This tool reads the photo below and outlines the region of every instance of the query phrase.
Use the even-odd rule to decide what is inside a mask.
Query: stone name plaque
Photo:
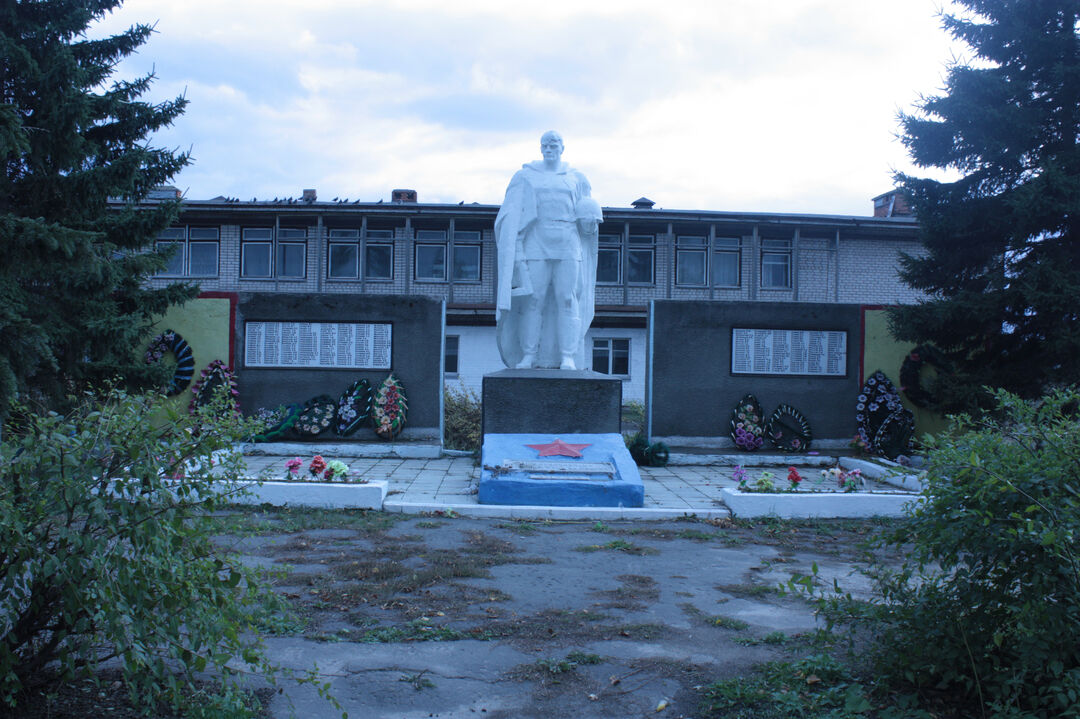
[[[844,377],[847,373],[847,333],[842,331],[761,329],[733,328],[731,350],[731,374],[789,375],[827,376]]]
[[[245,365],[249,367],[349,369],[391,369],[392,324],[386,323],[245,322]]]
[[[609,462],[592,462],[551,460],[547,461],[509,460],[502,464],[502,469],[509,471],[518,471],[549,474],[575,474],[588,473],[614,475],[616,470],[614,465]]]

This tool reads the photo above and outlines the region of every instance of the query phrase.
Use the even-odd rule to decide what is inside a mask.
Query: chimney
[[[644,210],[652,209],[655,204],[655,202],[645,197],[641,197],[631,203],[632,207],[636,209],[646,209]]]
[[[391,193],[391,201],[398,203],[417,203],[417,191],[410,189],[393,189]]]
[[[317,193],[316,189],[312,188],[313,189],[303,189],[302,194],[302,199],[304,202],[311,203],[315,202],[317,199]]]
[[[182,192],[174,186],[159,185],[154,187],[147,193],[147,199],[182,199]]]
[[[906,217],[913,216],[913,212],[902,189],[897,188],[873,198],[874,213],[873,217]]]

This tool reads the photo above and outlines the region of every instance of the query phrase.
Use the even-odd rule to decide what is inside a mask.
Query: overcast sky
[[[870,198],[892,188],[892,171],[911,168],[897,134],[897,112],[940,89],[946,63],[959,51],[939,26],[940,0],[575,0],[129,0],[93,33],[114,32],[138,22],[156,23],[157,34],[118,70],[125,79],[154,68],[158,78],[148,100],[185,94],[191,105],[174,127],[155,136],[153,145],[192,150],[193,162],[174,182],[190,199],[298,197],[303,188],[318,188],[319,199],[388,200],[391,188],[415,188],[421,201],[500,203],[511,174],[523,163],[539,158],[539,137],[545,129],[559,129],[566,141],[564,159],[587,175],[602,205],[623,206],[644,195],[666,208],[871,215]]]

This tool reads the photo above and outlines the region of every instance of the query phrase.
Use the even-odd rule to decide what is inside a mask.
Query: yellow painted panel
[[[200,372],[217,358],[229,364],[230,334],[230,300],[226,298],[196,298],[179,307],[173,306],[153,326],[154,336],[170,328],[186,340],[192,351],[195,363],[192,384],[198,379]],[[190,387],[175,398],[179,406],[186,407],[191,399],[191,392]]]
[[[899,376],[901,364],[914,345],[897,341],[888,330],[886,310],[864,310],[863,378],[880,369],[899,390],[901,386]],[[904,405],[914,413],[915,421],[915,436],[920,437],[924,434],[937,434],[947,427],[947,420],[940,414],[912,405],[903,392],[899,394]]]

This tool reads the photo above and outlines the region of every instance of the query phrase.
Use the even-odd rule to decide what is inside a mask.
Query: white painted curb
[[[869,461],[851,457],[841,457],[839,463],[842,468],[848,470],[858,469],[864,478],[870,479],[914,492],[921,492],[924,485],[918,472],[914,472],[910,469],[891,461],[880,458],[874,461]]]
[[[854,492],[850,493],[812,493],[806,492],[784,493],[766,493],[742,492],[734,489],[722,488],[721,493],[725,504],[736,518],[750,518],[770,516],[785,519],[824,518],[858,518],[876,516],[902,517],[906,505],[922,500],[919,496],[907,492],[885,493]]]
[[[266,481],[260,484],[254,481],[242,481],[237,483],[246,489],[246,493],[236,497],[233,501],[239,504],[270,504],[276,506],[295,506],[342,509],[358,508],[367,509],[382,509],[389,483],[384,480],[373,480],[366,483],[329,483]]]

